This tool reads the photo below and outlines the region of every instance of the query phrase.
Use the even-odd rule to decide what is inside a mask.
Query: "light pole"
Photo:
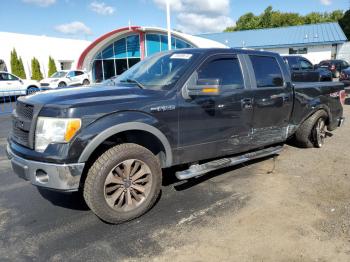
[[[170,0],[166,0],[166,5],[167,21],[167,27],[168,43],[168,50],[171,50],[171,37],[170,16]]]

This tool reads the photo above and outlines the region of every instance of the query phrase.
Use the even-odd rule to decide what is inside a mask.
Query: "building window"
[[[137,63],[141,60],[140,38],[139,34],[134,34],[117,40],[110,44],[95,56],[92,67],[92,77],[94,82],[101,82],[114,76],[119,75]],[[145,41],[146,56],[148,56],[158,52],[168,50],[168,46],[167,35],[163,34],[146,34]],[[172,39],[172,49],[188,48],[192,46],[186,42],[174,37]]]
[[[149,56],[155,53],[168,50],[168,40],[167,35],[163,34],[146,34],[146,56]],[[172,49],[176,49],[189,48],[193,47],[193,46],[186,42],[178,38],[172,36],[171,41]]]
[[[308,52],[308,48],[304,47],[306,48],[289,48],[289,54],[307,54]]]
[[[141,60],[140,43],[140,39],[138,34],[136,35],[130,35],[124,38],[118,40],[114,42],[107,46],[107,47],[97,54],[93,62],[92,73],[93,81],[98,83],[108,79],[114,76],[121,74],[129,68]]]

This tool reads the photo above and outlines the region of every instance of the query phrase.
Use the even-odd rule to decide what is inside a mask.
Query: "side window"
[[[274,57],[266,56],[251,55],[250,57],[255,75],[258,89],[259,88],[270,87],[282,87],[283,85],[283,78],[281,70],[277,61]]]
[[[299,70],[299,66],[298,59],[297,57],[286,57],[285,60],[290,69],[294,71],[298,71]]]
[[[0,80],[4,81],[8,81],[9,79],[9,75],[6,73],[1,73],[0,76]]]
[[[74,77],[75,75],[74,71],[70,71],[67,75],[67,77]]]
[[[7,81],[8,79],[8,75],[5,73],[0,73],[0,81]]]
[[[308,61],[303,59],[301,60],[300,61],[300,62],[302,70],[311,70],[313,69],[313,65]]]
[[[85,74],[81,71],[75,71],[75,76],[79,76]]]
[[[228,58],[219,58],[206,63],[200,67],[197,71],[197,79],[218,79],[221,86],[226,87],[231,89],[234,88],[243,88],[244,84],[243,77],[240,65],[238,59],[233,57],[232,58],[226,57]]]

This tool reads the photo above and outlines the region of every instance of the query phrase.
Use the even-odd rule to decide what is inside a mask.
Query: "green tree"
[[[272,22],[273,10],[272,6],[268,6],[260,16],[259,19],[259,27],[262,28],[268,28],[272,26]]]
[[[322,14],[317,12],[314,12],[310,13],[304,16],[304,23],[307,24],[313,24],[320,23],[324,19]]]
[[[50,55],[49,58],[49,62],[48,66],[49,70],[48,71],[48,75],[49,77],[55,73],[57,72],[57,70],[56,65],[54,60]]]
[[[23,62],[20,56],[19,58],[15,49],[14,48],[11,52],[10,61],[11,68],[11,72],[15,75],[23,79],[27,78],[26,77],[25,71],[24,69]]]
[[[339,20],[339,23],[348,39],[350,39],[350,8],[349,10],[345,12],[344,16]]]
[[[336,22],[342,19],[343,15],[343,11],[339,10],[336,10],[330,13],[326,12],[325,13],[313,12],[303,16],[297,13],[290,13],[277,11],[273,10],[272,6],[270,6],[265,9],[263,13],[259,15],[255,15],[251,12],[243,15],[238,19],[236,25],[228,27],[224,30],[226,32],[255,29],[266,28],[270,28],[286,26],[290,26],[306,24],[311,24],[327,22]],[[349,20],[344,21],[344,28],[347,21],[349,26]]]
[[[23,79],[26,79],[26,75],[22,59],[23,58],[19,57],[18,65],[19,69],[19,73],[20,74],[16,75]]]
[[[34,80],[35,80],[39,81],[43,79],[43,76],[40,69],[40,64],[38,60],[34,57],[31,61],[31,66],[32,74],[31,79]]]
[[[224,30],[227,32],[234,31],[247,30],[259,28],[259,18],[252,13],[251,12],[242,16],[237,20],[236,24],[237,25],[233,27],[229,27]]]

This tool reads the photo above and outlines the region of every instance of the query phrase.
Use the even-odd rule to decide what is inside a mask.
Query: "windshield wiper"
[[[134,83],[137,84],[141,89],[145,89],[145,86],[141,83],[135,79],[128,78],[124,80],[119,81],[122,82]]]

